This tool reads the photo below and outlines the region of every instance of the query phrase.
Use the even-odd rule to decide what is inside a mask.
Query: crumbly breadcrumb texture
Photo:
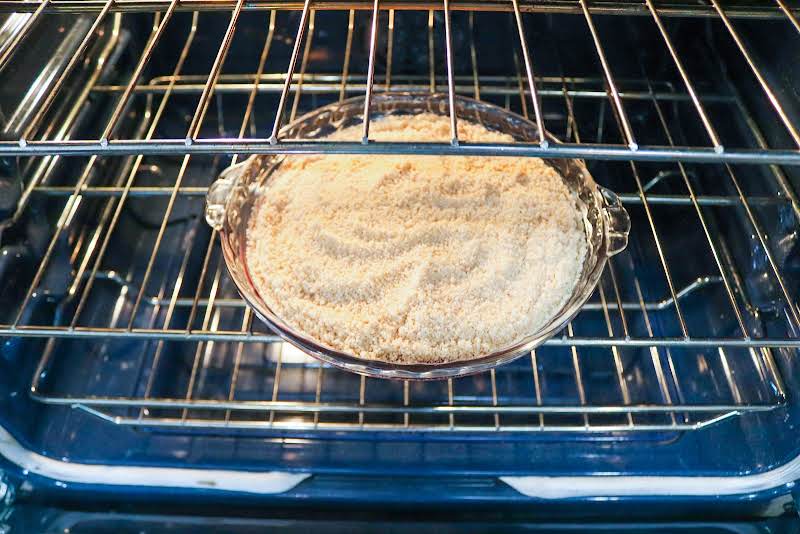
[[[578,280],[587,249],[584,225],[575,200],[556,171],[539,159],[486,157],[313,155],[287,157],[259,193],[247,233],[247,263],[256,286],[267,305],[292,328],[329,347],[367,359],[405,364],[450,362],[472,359],[511,345],[543,327],[562,308]],[[449,118],[425,113],[417,116],[394,116],[371,122],[371,139],[383,141],[447,141],[450,136]],[[459,123],[460,138],[472,142],[513,142],[512,138],[463,121]],[[360,140],[360,126],[337,131],[330,139]]]

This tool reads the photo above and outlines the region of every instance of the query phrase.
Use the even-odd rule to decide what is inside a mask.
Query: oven
[[[133,531],[390,530],[404,523],[422,531],[577,531],[796,532],[796,481],[800,479],[800,338],[800,201],[797,195],[800,159],[800,8],[787,0],[403,0],[10,0],[0,3],[0,336],[0,532]],[[610,261],[593,296],[566,328],[529,354],[490,371],[450,380],[408,381],[366,378],[318,362],[270,332],[241,299],[225,268],[217,234],[204,220],[205,194],[222,169],[253,154],[324,153],[507,156],[583,159],[598,184],[616,191],[631,217],[629,246]],[[561,141],[509,145],[458,141],[447,143],[313,142],[276,136],[282,126],[326,103],[389,91],[428,92],[477,98],[525,116]]]

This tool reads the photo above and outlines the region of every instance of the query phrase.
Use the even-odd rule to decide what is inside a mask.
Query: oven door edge
[[[284,493],[290,490],[311,475],[306,473],[294,473],[278,471],[256,472],[193,468],[150,467],[71,463],[46,457],[26,449],[6,430],[0,425],[0,457],[19,467],[23,475],[32,474],[56,481],[56,484],[78,484],[208,490],[252,493],[264,495]]]
[[[800,456],[781,466],[761,474],[725,477],[681,476],[641,476],[607,475],[552,477],[540,476],[500,476],[501,486],[512,487],[518,498],[513,500],[562,501],[645,498],[651,500],[720,498],[729,497],[739,501],[743,497],[749,501],[773,501],[778,497],[791,495],[800,476]],[[65,488],[78,485],[160,489],[216,491],[244,495],[277,495],[289,493],[302,482],[312,477],[311,473],[277,471],[261,472],[217,469],[129,466],[73,463],[46,457],[26,449],[6,430],[0,425],[0,456],[17,469],[22,479],[31,474],[50,481],[57,486]]]

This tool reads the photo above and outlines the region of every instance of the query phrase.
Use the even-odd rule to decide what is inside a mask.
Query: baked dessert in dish
[[[206,193],[206,221],[217,231],[228,272],[244,300],[271,330],[312,357],[344,369],[378,378],[439,379],[480,372],[522,356],[564,328],[592,294],[609,257],[625,249],[631,221],[615,193],[596,184],[582,161],[568,158],[543,159],[493,156],[539,151],[540,132],[534,123],[502,108],[465,97],[423,93],[382,93],[371,96],[371,141],[412,142],[391,149],[390,155],[350,156],[329,152],[326,144],[313,155],[292,154],[295,140],[336,142],[347,151],[362,153],[363,95],[318,108],[282,128],[277,154],[258,154],[223,171]],[[463,149],[479,156],[435,156],[450,140],[449,117],[452,104]],[[551,148],[560,142],[544,131]],[[256,331],[253,340],[267,340],[265,333]],[[419,143],[427,139],[441,144],[429,147]]]
[[[286,156],[258,190],[246,233],[246,260],[254,284],[264,302],[287,325],[326,346],[366,359],[402,364],[437,364],[474,359],[518,342],[547,324],[569,299],[581,275],[588,247],[584,211],[557,171],[539,158],[440,156],[360,156],[326,155]],[[371,138],[377,141],[405,142],[448,141],[451,127],[447,116],[426,114],[388,116],[371,122]],[[512,143],[513,137],[467,122],[459,123],[459,136],[466,142]],[[362,129],[357,125],[334,132],[326,140],[359,141]]]

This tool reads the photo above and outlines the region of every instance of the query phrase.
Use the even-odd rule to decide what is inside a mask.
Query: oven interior
[[[207,467],[337,474],[477,475],[576,474],[737,475],[765,472],[798,456],[798,447],[797,291],[800,274],[796,161],[779,158],[797,148],[790,129],[797,121],[798,27],[780,10],[730,2],[725,11],[746,56],[721,18],[704,2],[659,2],[660,20],[721,145],[763,156],[743,163],[723,161],[651,13],[636,2],[594,2],[590,18],[626,116],[621,115],[580,4],[565,2],[522,10],[521,18],[545,127],[561,140],[581,147],[626,146],[625,120],[641,146],[707,148],[705,162],[674,156],[609,159],[596,150],[581,154],[598,183],[619,193],[633,220],[629,246],[611,261],[593,298],[565,330],[539,349],[494,371],[449,381],[409,382],[368,379],[320,364],[274,336],[247,309],[227,275],[216,236],[203,219],[204,194],[221,170],[247,156],[233,148],[187,153],[175,139],[266,139],[272,129],[303,12],[298,6],[286,9],[226,7],[170,10],[166,2],[157,10],[143,8],[83,13],[45,10],[0,71],[4,141],[148,141],[121,154],[88,148],[85,154],[28,153],[3,159],[2,251],[0,261],[0,424],[28,449],[70,463]],[[453,90],[535,117],[512,5],[474,11],[455,2],[450,10],[380,7],[376,23],[373,91],[448,91],[446,23],[449,15]],[[370,65],[372,4],[352,10],[311,4],[284,109],[283,124],[321,105],[365,93]],[[13,32],[31,15],[9,14],[0,32]],[[760,80],[771,88],[787,121],[779,117]]]

